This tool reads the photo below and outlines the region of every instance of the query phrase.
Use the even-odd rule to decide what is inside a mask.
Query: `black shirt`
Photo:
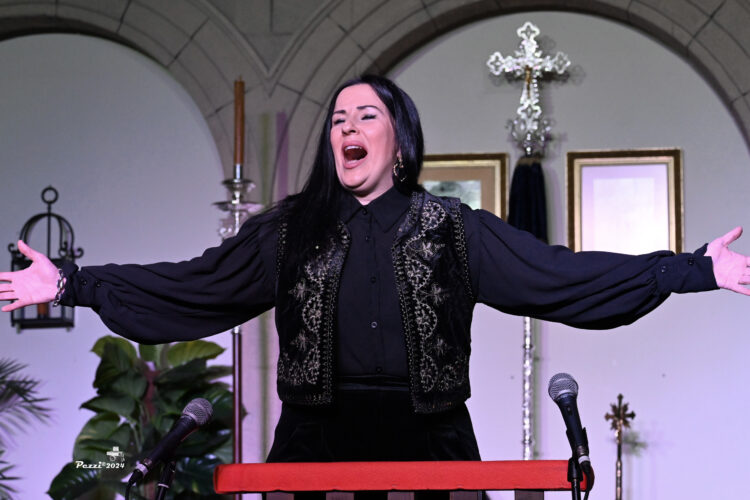
[[[668,250],[637,256],[601,252],[572,252],[566,247],[545,245],[528,233],[513,228],[487,211],[462,206],[472,286],[477,301],[511,314],[530,316],[583,328],[602,329],[631,323],[663,302],[670,294],[717,289],[711,259],[703,255],[705,247],[694,253],[674,254]],[[91,306],[112,331],[141,343],[157,343],[195,339],[230,329],[273,307],[276,293],[276,263],[277,217],[273,211],[250,218],[237,235],[190,261],[144,265],[108,265],[81,268],[69,265],[63,269],[68,279],[62,301],[65,305]],[[406,354],[390,250],[396,231],[408,209],[409,197],[392,189],[363,208],[353,196],[339,214],[352,235],[351,247],[342,271],[339,293],[337,344],[338,373],[345,376],[392,376],[406,379]]]
[[[392,189],[366,206],[362,206],[354,197],[349,198],[342,211],[341,220],[346,224],[351,236],[350,248],[341,275],[337,317],[337,372],[344,376],[361,375],[387,375],[407,379],[407,357],[391,250],[399,225],[408,210],[410,198]]]

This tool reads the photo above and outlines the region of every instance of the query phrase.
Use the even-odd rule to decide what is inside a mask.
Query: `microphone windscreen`
[[[211,403],[205,399],[201,398],[196,398],[189,402],[184,409],[182,414],[186,415],[194,420],[199,427],[204,425],[211,419],[213,411]]]
[[[572,394],[573,397],[577,397],[578,391],[578,385],[572,376],[566,373],[559,373],[551,377],[548,388],[548,392],[551,397],[556,403],[560,397],[567,394]]]

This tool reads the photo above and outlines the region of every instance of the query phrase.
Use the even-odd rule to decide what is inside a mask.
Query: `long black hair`
[[[389,79],[375,75],[364,75],[348,81],[339,87],[332,96],[319,138],[317,150],[310,174],[302,190],[281,202],[279,207],[288,221],[287,243],[288,249],[286,255],[293,265],[312,248],[328,240],[336,228],[342,200],[348,195],[337,176],[334,156],[330,141],[333,114],[336,101],[342,90],[353,85],[366,84],[372,88],[388,110],[392,118],[395,138],[401,153],[403,169],[398,177],[394,176],[394,185],[401,191],[407,194],[420,189],[418,178],[422,168],[424,145],[421,124],[415,104],[407,94]]]

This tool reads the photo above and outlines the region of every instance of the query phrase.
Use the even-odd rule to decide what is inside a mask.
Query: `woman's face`
[[[391,116],[386,107],[372,88],[366,84],[358,84],[342,89],[336,100],[332,117],[330,140],[335,160],[336,170],[340,183],[365,205],[393,187],[392,168],[398,152],[398,148]]]

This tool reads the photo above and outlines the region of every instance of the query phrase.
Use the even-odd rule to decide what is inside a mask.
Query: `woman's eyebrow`
[[[378,106],[369,104],[367,105],[361,105],[356,107],[357,110],[362,110],[368,108],[373,108],[377,110],[378,111],[382,112],[380,108]],[[346,110],[335,110],[333,113],[334,115],[339,114],[346,114]]]

